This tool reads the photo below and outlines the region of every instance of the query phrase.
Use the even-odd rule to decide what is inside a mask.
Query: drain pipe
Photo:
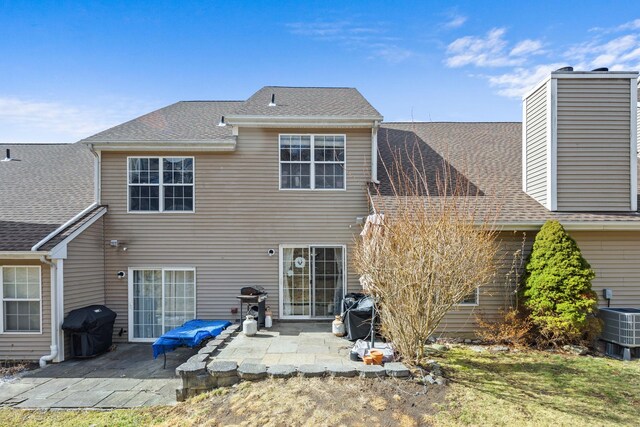
[[[58,355],[58,337],[57,330],[58,324],[57,301],[57,267],[56,263],[49,261],[43,256],[39,259],[43,263],[49,265],[51,274],[51,290],[50,294],[51,306],[51,339],[50,354],[42,356],[39,360],[40,367],[43,368]]]

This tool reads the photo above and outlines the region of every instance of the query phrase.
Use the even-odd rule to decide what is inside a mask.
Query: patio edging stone
[[[176,368],[176,375],[182,379],[182,385],[176,389],[176,400],[180,402],[219,387],[228,387],[243,381],[258,381],[268,377],[285,379],[297,376],[306,377],[346,377],[377,378],[391,377],[396,378],[408,378],[412,376],[411,372],[404,364],[397,362],[390,362],[383,365],[363,365],[356,367],[337,365],[306,364],[298,366],[278,364],[269,366],[259,363],[244,362],[239,365],[234,361],[216,360],[215,356],[221,347],[225,346],[231,339],[240,332],[241,325],[237,323],[229,327],[222,333],[208,343],[186,362]]]

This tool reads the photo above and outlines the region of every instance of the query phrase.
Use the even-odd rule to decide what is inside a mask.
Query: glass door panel
[[[283,316],[304,318],[315,317],[324,318],[339,314],[341,310],[340,306],[344,291],[344,251],[342,247],[296,247],[282,248],[282,294]]]
[[[299,248],[283,248],[283,279],[283,315],[288,316],[310,317],[311,313],[310,299],[311,300],[309,249],[305,247]]]
[[[134,329],[133,333],[135,338],[154,338],[162,335],[162,279],[161,270],[135,270],[133,273],[133,303]]]
[[[343,295],[344,284],[343,261],[343,251],[342,247],[312,247],[313,261],[313,275],[312,279],[313,295],[313,317],[330,317],[341,312],[340,306]]]

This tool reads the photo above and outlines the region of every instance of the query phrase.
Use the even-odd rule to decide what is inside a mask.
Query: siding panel
[[[72,310],[94,304],[105,304],[105,297],[104,250],[103,223],[104,217],[102,217],[69,243],[67,249],[67,258],[64,262],[64,317]],[[69,336],[65,334],[65,355],[67,358],[70,354]]]
[[[575,79],[563,78],[558,80],[557,113],[557,205],[559,211],[630,211],[630,156],[629,152],[630,130],[630,87],[628,79]]]
[[[547,202],[547,161],[547,132],[548,128],[547,117],[547,97],[548,85],[546,84],[537,89],[527,100],[526,105],[526,146],[527,168],[526,174],[527,180],[527,193],[544,206]]]
[[[102,202],[110,207],[105,219],[105,241],[116,239],[125,242],[128,248],[126,252],[105,246],[106,304],[118,313],[115,333],[127,329],[128,281],[116,279],[116,272],[131,267],[160,266],[196,266],[197,317],[211,319],[232,319],[231,309],[238,306],[237,295],[241,287],[249,285],[264,286],[269,292],[268,303],[277,318],[279,291],[279,260],[277,255],[270,257],[267,253],[270,248],[278,250],[279,244],[346,244],[348,263],[353,240],[360,231],[355,219],[369,214],[365,186],[370,177],[370,130],[343,130],[249,129],[241,128],[236,151],[231,153],[181,153],[195,156],[196,213],[130,214],[126,213],[126,157],[132,153],[102,152]],[[346,133],[347,191],[279,191],[278,133],[300,133]],[[348,277],[348,290],[360,290],[358,278],[350,267]]]

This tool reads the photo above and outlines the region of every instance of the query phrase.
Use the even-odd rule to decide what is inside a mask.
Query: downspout
[[[58,354],[58,336],[57,332],[58,324],[57,301],[57,267],[56,263],[49,261],[43,256],[39,258],[42,263],[49,265],[51,276],[51,289],[50,293],[51,311],[51,319],[50,323],[51,327],[51,339],[50,354],[42,356],[39,360],[39,364],[41,368],[45,367],[47,363],[55,359]],[[53,331],[55,327],[56,331]]]
[[[379,184],[377,169],[378,147],[378,131],[380,124],[377,120],[372,128],[371,143],[371,181],[376,184]]]

